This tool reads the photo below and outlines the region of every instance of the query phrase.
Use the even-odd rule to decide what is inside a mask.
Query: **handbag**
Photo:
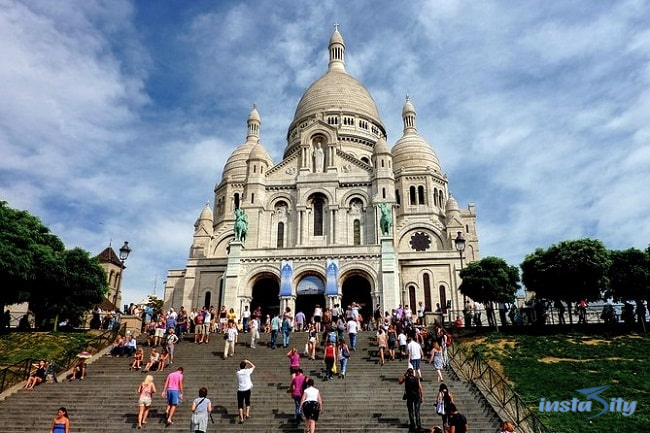
[[[436,407],[436,413],[440,415],[445,415],[445,408],[444,401],[445,400],[441,399],[437,402]]]

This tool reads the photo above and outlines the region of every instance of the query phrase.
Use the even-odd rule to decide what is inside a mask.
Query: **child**
[[[166,348],[163,348],[160,354],[158,361],[157,367],[157,371],[163,371],[166,366],[168,365],[168,360],[169,362],[170,355]]]
[[[138,348],[135,353],[133,359],[133,361],[131,365],[130,370],[134,369],[136,370],[140,370],[142,366],[142,362],[144,357],[143,349],[142,348]]]
[[[142,371],[147,373],[150,369],[154,369],[157,368],[158,363],[160,356],[158,352],[154,347],[151,351],[149,362],[147,363]]]

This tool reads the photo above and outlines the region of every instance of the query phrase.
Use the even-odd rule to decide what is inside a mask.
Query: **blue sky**
[[[450,189],[463,209],[471,201],[477,208],[481,256],[498,256],[517,266],[533,249],[569,239],[598,238],[610,249],[645,248],[650,241],[650,169],[650,4],[644,1],[416,1],[410,2],[288,1],[29,1],[0,0],[0,200],[36,215],[71,248],[77,245],[95,254],[112,242],[116,249],[127,239],[133,248],[123,283],[124,302],[137,301],[154,290],[160,297],[167,269],[185,267],[196,218],[220,181],[223,164],[234,148],[245,140],[247,115],[255,102],[262,119],[261,140],[276,162],[280,162],[288,126],[303,91],[327,70],[327,43],[336,22],[346,42],[346,70],[366,86],[377,103],[391,147],[402,134],[401,110],[407,93],[416,107],[418,131],[431,144],[449,178]]]

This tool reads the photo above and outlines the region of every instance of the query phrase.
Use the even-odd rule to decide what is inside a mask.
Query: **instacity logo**
[[[593,401],[600,403],[603,407],[602,411],[595,415],[585,419],[585,421],[599,416],[606,412],[619,412],[624,416],[629,416],[633,414],[636,408],[637,402],[633,401],[629,402],[625,401],[621,398],[611,398],[609,402],[602,398],[599,394],[609,388],[610,386],[597,387],[577,390],[576,391],[586,396],[586,401],[582,401],[577,398],[571,400],[561,401],[547,401],[542,397],[539,404],[539,412],[591,412]]]

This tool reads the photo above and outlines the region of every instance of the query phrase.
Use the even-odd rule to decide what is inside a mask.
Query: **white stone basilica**
[[[196,222],[190,253],[185,269],[168,271],[165,289],[165,308],[210,306],[234,308],[238,316],[246,305],[253,310],[260,305],[265,314],[289,307],[310,317],[315,304],[330,306],[337,303],[344,307],[354,301],[362,305],[362,314],[369,315],[375,304],[388,311],[406,303],[415,311],[420,301],[431,311],[439,303],[460,311],[463,302],[458,290],[461,258],[453,243],[460,231],[466,240],[464,263],[479,259],[475,206],[461,210],[449,191],[448,180],[433,149],[416,131],[416,110],[407,96],[403,110],[403,133],[391,149],[387,144],[386,131],[373,98],[362,84],[345,71],[345,43],[336,29],[329,40],[329,63],[327,72],[310,86],[299,101],[287,133],[287,142],[282,161],[275,164],[260,140],[261,117],[254,106],[248,118],[246,141],[235,149],[224,166],[221,181],[214,187],[214,208],[206,205]],[[236,213],[248,220],[235,234]]]

